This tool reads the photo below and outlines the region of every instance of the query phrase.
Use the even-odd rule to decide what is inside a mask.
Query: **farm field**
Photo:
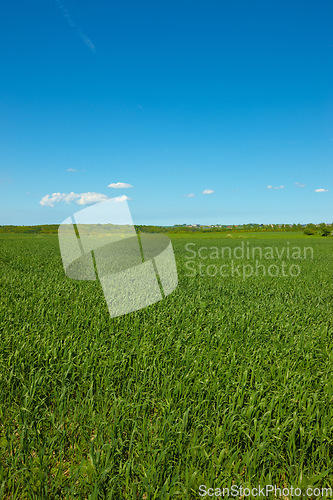
[[[115,319],[110,318],[99,282],[82,282],[71,280],[64,275],[57,235],[0,234],[1,285],[0,348],[0,499],[198,499],[200,486],[227,488],[233,484],[251,487],[268,484],[283,487],[333,487],[333,239],[299,234],[270,234],[214,235],[210,234],[176,234],[171,236],[177,264],[179,284],[176,290],[162,301],[139,311]],[[250,251],[253,246],[262,247],[262,256],[257,249],[254,259]],[[230,248],[222,256],[221,246]],[[284,276],[281,267],[282,260],[286,264]],[[254,267],[259,255],[258,274]]]

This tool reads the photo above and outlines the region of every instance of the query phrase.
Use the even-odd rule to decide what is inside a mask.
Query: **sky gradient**
[[[222,0],[153,2],[149,0],[116,2],[81,0],[13,0],[0,5],[1,26],[0,133],[0,224],[34,224],[59,223],[88,204],[110,197],[127,197],[134,223],[169,225],[187,223],[212,224],[333,222],[333,119],[333,32],[332,28],[333,6],[331,0],[229,1]]]

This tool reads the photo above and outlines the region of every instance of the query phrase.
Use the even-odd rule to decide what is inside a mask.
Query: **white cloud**
[[[274,187],[271,185],[269,185],[268,184],[267,189],[271,189]]]
[[[306,186],[305,184],[301,184],[297,182],[295,182],[295,186],[296,185],[300,188],[302,188]]]
[[[317,188],[319,189],[314,190],[314,192],[328,192],[328,189],[321,188]]]
[[[69,168],[68,167],[67,172],[77,172],[77,169]]]
[[[109,188],[122,189],[130,188],[134,187],[130,184],[122,182],[118,182],[116,183],[112,183],[108,185]]]
[[[206,189],[204,190],[203,190],[202,194],[209,195],[209,194],[213,194],[214,192],[215,191],[210,189]]]
[[[80,195],[76,194],[72,192],[68,194],[64,193],[54,193],[51,195],[46,195],[41,199],[39,203],[43,206],[45,206],[54,207],[54,204],[63,201],[67,203],[69,203],[80,196]]]
[[[190,198],[194,197],[194,194],[192,193],[188,194],[184,196]]]
[[[43,206],[52,207],[57,203],[64,202],[68,204],[74,201],[79,205],[87,205],[89,204],[107,200],[109,198],[105,195],[100,193],[90,192],[78,194],[79,193],[70,192],[72,193],[54,193],[51,195],[46,195],[41,199],[39,203]]]
[[[279,189],[283,189],[286,187],[283,185],[279,186],[275,186],[269,185],[265,187],[268,189],[276,189],[274,190]]]
[[[123,201],[131,200],[131,198],[125,195],[121,195],[123,196],[119,196],[112,199],[116,201],[114,202],[125,202]]]
[[[105,195],[100,193],[90,192],[86,192],[88,193],[82,193],[78,196],[81,196],[75,202],[79,205],[86,205],[103,201],[107,200],[109,198]]]

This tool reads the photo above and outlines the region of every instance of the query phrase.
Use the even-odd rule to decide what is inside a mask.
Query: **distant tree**
[[[306,227],[304,230],[304,234],[309,235],[314,235],[315,233],[315,229],[310,227]]]
[[[331,230],[329,227],[325,226],[326,227],[321,228],[321,235],[324,236],[328,236],[330,234]]]

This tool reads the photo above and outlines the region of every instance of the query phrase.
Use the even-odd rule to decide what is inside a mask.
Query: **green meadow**
[[[290,233],[171,234],[177,264],[179,284],[172,294],[148,308],[116,318],[110,318],[99,282],[73,281],[64,274],[57,235],[0,234],[1,289],[0,302],[0,499],[199,499],[199,485],[216,488],[230,488],[233,484],[249,488],[267,484],[282,487],[333,487],[333,238]],[[278,249],[273,256],[260,258],[258,274],[254,273],[257,257],[235,254],[242,241],[246,247],[256,246]],[[230,251],[223,256],[213,248],[229,247]],[[293,258],[286,249],[292,247],[301,249]],[[313,248],[304,257],[304,247]],[[233,276],[231,266],[240,266]],[[282,274],[282,260],[287,274]]]

